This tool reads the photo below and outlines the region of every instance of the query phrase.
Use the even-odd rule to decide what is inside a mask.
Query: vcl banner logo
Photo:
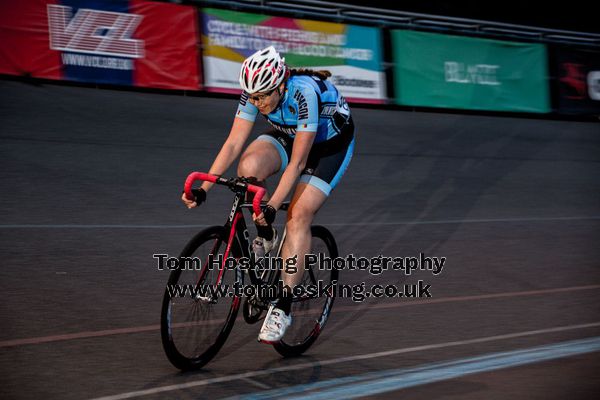
[[[131,38],[135,30],[142,20],[142,16],[134,14],[111,12],[89,9],[79,9],[75,16],[71,18],[72,12],[71,7],[56,5],[47,5],[50,39],[50,48],[54,50],[110,56],[133,58],[144,58],[144,41]]]

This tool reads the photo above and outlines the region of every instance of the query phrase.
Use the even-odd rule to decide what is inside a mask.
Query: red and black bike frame
[[[192,172],[187,178],[185,182],[184,189],[186,196],[190,199],[195,198],[191,192],[194,181],[206,181],[227,186],[235,193],[234,201],[228,218],[224,226],[224,232],[227,232],[227,237],[222,238],[227,244],[217,280],[214,284],[218,285],[221,283],[225,269],[225,263],[232,251],[232,246],[239,246],[233,254],[235,258],[244,257],[251,259],[251,255],[249,245],[249,235],[245,219],[243,218],[242,211],[247,191],[254,194],[252,209],[257,216],[262,212],[261,205],[261,201],[266,192],[264,188],[249,183],[242,178],[228,179],[205,173],[199,172]],[[253,268],[250,268],[248,274],[252,283],[257,284],[262,281],[257,277]],[[204,273],[201,273],[200,281]]]

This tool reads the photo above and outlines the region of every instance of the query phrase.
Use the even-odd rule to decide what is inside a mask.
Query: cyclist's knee
[[[301,207],[295,207],[288,212],[288,218],[286,224],[286,229],[291,232],[302,231],[309,229],[312,222],[314,218],[314,212],[305,208]]]
[[[259,157],[252,153],[245,153],[241,158],[239,162],[237,172],[238,176],[253,177],[259,181],[263,181],[268,177],[269,173],[265,167],[261,163]]]

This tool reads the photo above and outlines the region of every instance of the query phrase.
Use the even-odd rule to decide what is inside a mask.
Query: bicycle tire
[[[227,233],[222,226],[213,226],[198,233],[187,244],[180,255],[178,268],[171,271],[163,299],[161,311],[161,337],[164,350],[170,362],[177,368],[184,371],[198,369],[210,361],[220,350],[230,333],[235,322],[240,303],[240,297],[228,297],[192,296],[189,292],[183,297],[175,296],[171,297],[169,290],[177,285],[191,285],[195,287],[215,284],[219,272],[217,268],[207,268],[205,261],[211,253],[214,257],[225,252],[227,245]],[[241,269],[225,269],[221,283],[230,285],[237,281],[242,282]],[[182,261],[181,257],[197,257],[201,262],[201,270],[186,268]],[[239,255],[239,245],[234,237],[234,243],[231,247],[233,257]]]
[[[294,297],[291,312],[293,322],[280,342],[273,344],[274,348],[284,357],[299,356],[309,349],[323,330],[328,319],[336,294],[331,290],[326,296],[307,296],[303,299]],[[312,237],[311,254],[324,253],[325,257],[334,258],[338,257],[338,249],[334,238],[330,231],[322,226],[311,226]],[[329,269],[313,268],[307,267],[304,272],[301,285],[316,284],[319,279],[326,285],[338,281],[339,271],[334,268]]]

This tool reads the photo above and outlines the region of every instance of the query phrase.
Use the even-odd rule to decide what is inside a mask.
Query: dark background
[[[382,8],[402,11],[493,21],[556,29],[600,33],[600,17],[597,11],[593,10],[594,1],[562,1],[550,2],[504,1],[484,1],[478,0],[453,2],[445,1],[395,1],[373,0],[365,1],[352,0],[348,1],[340,1],[340,3]]]

